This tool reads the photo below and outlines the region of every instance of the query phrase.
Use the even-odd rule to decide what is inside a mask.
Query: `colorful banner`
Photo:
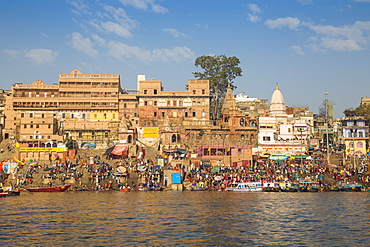
[[[157,127],[144,127],[143,133],[143,137],[146,138],[158,138],[159,136],[159,128]]]
[[[68,151],[68,148],[64,147],[20,147],[20,152],[61,152]]]

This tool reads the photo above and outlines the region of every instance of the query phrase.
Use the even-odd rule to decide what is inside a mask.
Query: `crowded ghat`
[[[234,191],[243,184],[241,191],[286,191],[284,186],[290,186],[292,192],[307,191],[307,183],[311,183],[309,191],[370,191],[368,167],[364,161],[355,166],[349,165],[339,167],[335,165],[327,164],[322,156],[311,160],[290,159],[277,161],[271,160],[256,160],[253,165],[245,164],[238,164],[227,165],[220,162],[216,165],[205,162],[194,163],[186,154],[170,153],[149,158],[145,156],[145,149],[143,148],[137,157],[125,157],[118,159],[113,159],[109,156],[99,155],[80,154],[73,160],[64,160],[55,158],[48,161],[40,161],[36,160],[22,161],[12,158],[2,161],[0,168],[0,181],[4,190],[25,191],[29,188],[42,188],[69,185],[68,190],[77,191],[103,191],[116,190],[124,192],[133,191],[189,190],[194,191]],[[258,187],[257,190],[250,190],[252,187]],[[305,183],[305,191],[301,188]]]

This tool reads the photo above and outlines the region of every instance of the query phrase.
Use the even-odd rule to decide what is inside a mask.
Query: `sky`
[[[189,79],[195,79],[192,72],[202,71],[193,65],[198,56],[224,55],[238,57],[243,73],[234,81],[234,94],[244,93],[252,98],[270,99],[277,82],[287,105],[309,107],[310,112],[319,113],[319,109],[326,97],[334,104],[334,117],[342,117],[345,109],[359,107],[362,97],[370,97],[370,0],[243,0],[57,0],[0,0],[0,88],[8,91],[15,82],[30,84],[39,79],[49,85],[58,82],[59,73],[69,73],[76,68],[85,74],[120,74],[122,88],[136,89],[137,75],[145,75],[147,79],[161,80],[165,91],[184,91]]]

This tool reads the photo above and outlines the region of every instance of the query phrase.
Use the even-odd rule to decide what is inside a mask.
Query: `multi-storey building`
[[[369,137],[369,126],[366,125],[366,120],[362,117],[357,117],[351,116],[353,117],[344,117],[342,120],[342,124],[343,138],[345,143],[346,149],[346,156],[361,156],[366,154],[366,147],[368,143]]]
[[[120,77],[118,74],[83,74],[77,69],[68,74],[60,74],[59,79],[58,115],[59,125],[59,133],[65,137],[75,140],[79,140],[79,144],[86,143],[93,143],[104,147],[110,144],[112,139],[118,139],[117,131],[112,131],[112,128],[116,128],[120,120],[119,115],[119,96],[121,92]]]

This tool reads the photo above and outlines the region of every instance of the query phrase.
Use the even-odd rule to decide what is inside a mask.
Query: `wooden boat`
[[[231,187],[227,188],[228,191],[232,191],[249,192],[261,192],[263,191],[263,187],[261,183],[262,182],[240,182],[242,183],[238,183],[236,187]]]
[[[12,186],[4,186],[6,187],[2,187],[2,191],[0,190],[1,192],[8,193],[8,196],[19,196],[20,194],[20,190],[16,188],[15,191]]]
[[[52,187],[43,187],[27,188],[26,190],[30,192],[62,192],[68,189],[71,185],[70,183],[69,185],[65,185]]]
[[[280,184],[279,182],[280,191],[283,192],[298,192],[299,187],[297,183],[287,182],[281,182]]]
[[[0,197],[4,197],[9,195],[8,194],[7,192],[0,192]]]
[[[339,191],[352,192],[359,192],[363,191],[361,189],[361,185],[356,183],[351,183],[349,184],[344,184],[340,185],[339,190]]]
[[[313,181],[300,181],[299,184],[299,191],[302,192],[318,192],[320,190],[320,186],[319,182]]]
[[[190,189],[190,191],[204,191],[207,189],[205,187],[201,186],[191,186]]]
[[[279,184],[275,182],[264,182],[262,188],[264,192],[279,192],[280,190]]]

